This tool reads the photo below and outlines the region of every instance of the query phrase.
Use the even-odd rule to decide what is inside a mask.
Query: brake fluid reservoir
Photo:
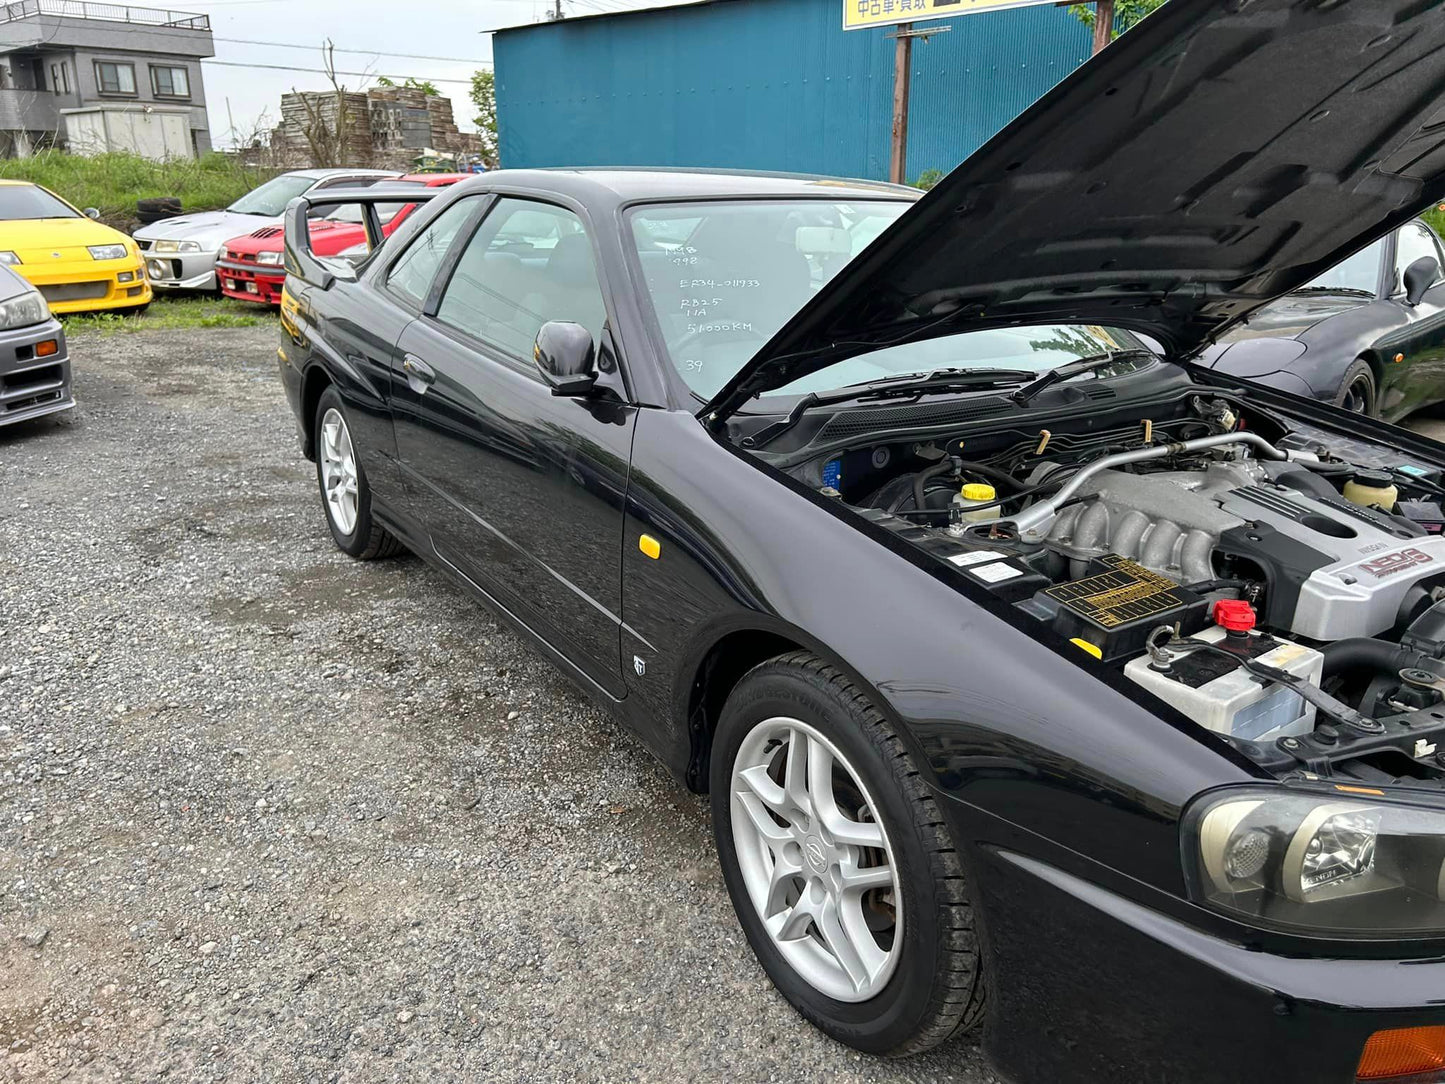
[[[1218,651],[1169,648],[1169,668],[1161,670],[1149,655],[1135,658],[1125,665],[1125,675],[1207,729],[1245,740],[1267,742],[1280,737],[1308,734],[1314,729],[1316,709],[1291,688],[1275,683],[1262,684],[1237,661]],[[1241,628],[1240,610],[1225,616],[1234,629],[1217,624],[1195,635],[1192,639],[1227,646],[1230,651],[1290,673],[1318,685],[1322,677],[1324,655],[1310,647],[1262,634],[1252,628]],[[1249,610],[1248,625],[1253,625],[1253,613]]]
[[[997,519],[999,514],[995,487],[986,483],[966,483],[953,498],[952,502],[954,506],[960,509],[960,519],[964,521],[985,521]]]

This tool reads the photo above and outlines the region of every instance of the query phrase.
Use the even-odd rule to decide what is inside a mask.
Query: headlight
[[[281,265],[283,258],[283,254],[278,251],[261,251],[256,258],[256,263],[263,265]]]
[[[203,251],[199,243],[192,241],[161,240],[156,242],[152,250],[158,253],[198,253]]]
[[[0,264],[15,266],[21,264],[21,260],[15,252],[11,251],[0,251]]]
[[[112,260],[125,258],[127,254],[127,246],[123,244],[109,244],[105,245],[88,246],[88,251],[94,260]]]
[[[1274,787],[1244,787],[1209,794],[1191,806],[1184,820],[1184,860],[1192,895],[1202,903],[1243,917],[1251,923],[1303,932],[1365,937],[1438,935],[1445,932],[1445,810],[1358,798],[1359,792],[1384,795],[1366,788],[1338,788],[1338,792],[1309,793]]]
[[[38,291],[31,290],[20,296],[0,303],[0,330],[24,327],[42,322],[49,317],[48,305]]]

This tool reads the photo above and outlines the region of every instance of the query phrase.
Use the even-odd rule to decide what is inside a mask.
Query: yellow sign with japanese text
[[[1054,2],[1058,0],[844,0],[843,30],[850,30],[943,18]]]

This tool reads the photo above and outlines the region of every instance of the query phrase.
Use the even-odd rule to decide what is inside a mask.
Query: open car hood
[[[1174,357],[1204,346],[1240,316],[1297,287],[1445,195],[1445,17],[1438,0],[1172,0],[1082,66],[975,152],[892,225],[792,318],[700,413],[717,424],[745,401],[850,356],[895,343],[1008,324],[1065,322],[1127,327],[1156,337]]]

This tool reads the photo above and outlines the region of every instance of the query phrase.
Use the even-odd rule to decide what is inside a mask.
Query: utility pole
[[[912,27],[911,23],[898,24],[896,33],[890,165],[889,180],[896,184],[906,184],[906,154],[911,63]]]
[[[561,0],[554,0],[553,16],[552,14],[553,21],[560,21],[563,17],[561,4]]]
[[[913,38],[921,38],[925,43],[930,35],[937,33],[948,32],[952,27],[934,25],[915,31],[910,23],[900,23],[896,27],[895,64],[889,178],[892,183],[906,184],[906,161],[911,73],[911,53]]]
[[[1095,15],[1092,54],[1097,54],[1108,45],[1111,39],[1114,20],[1115,0],[1097,0]]]

